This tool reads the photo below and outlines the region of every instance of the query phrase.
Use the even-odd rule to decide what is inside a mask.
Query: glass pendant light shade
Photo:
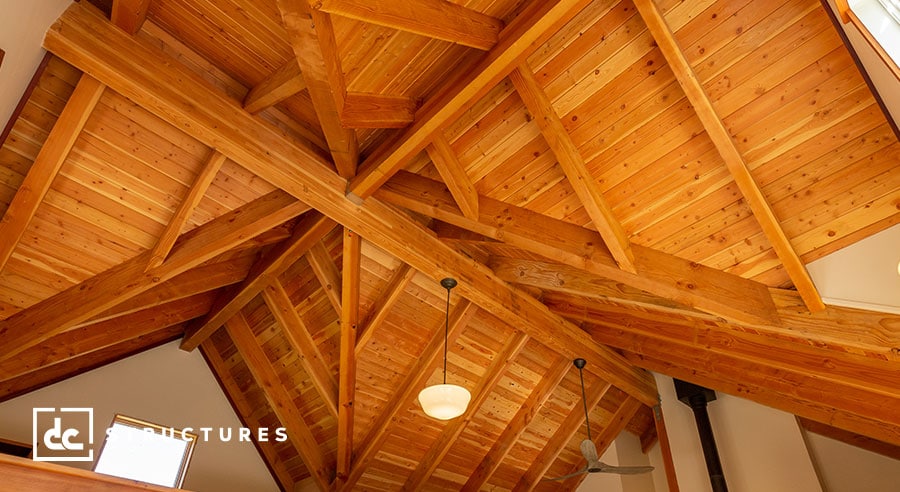
[[[419,394],[418,399],[425,413],[434,418],[441,420],[448,420],[462,415],[466,410],[471,398],[470,392],[461,386],[450,384],[439,384],[424,388]]]
[[[429,416],[441,420],[449,420],[462,415],[466,410],[471,399],[471,393],[460,385],[447,384],[447,358],[449,323],[450,290],[457,285],[456,279],[446,278],[441,280],[441,284],[447,291],[447,301],[445,317],[445,332],[443,366],[443,384],[432,385],[423,389],[419,394],[418,398],[423,410]]]

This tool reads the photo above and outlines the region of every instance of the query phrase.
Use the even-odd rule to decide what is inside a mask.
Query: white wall
[[[176,341],[47,387],[0,404],[0,437],[30,444],[32,437],[32,407],[90,407],[94,409],[95,458],[103,441],[103,434],[116,413],[175,428],[230,427],[235,435],[241,424],[199,352],[188,353],[180,350]],[[198,492],[218,492],[277,491],[278,488],[252,442],[222,442],[212,439],[206,442],[198,442],[183,487]],[[90,469],[92,463],[69,463]]]
[[[807,433],[807,442],[817,468],[823,480],[827,492],[897,492],[900,488],[900,461],[812,433]]]
[[[44,54],[41,44],[46,30],[69,5],[72,0],[0,0],[0,48],[5,51],[3,62],[0,66],[0,132],[5,125],[32,77]]]

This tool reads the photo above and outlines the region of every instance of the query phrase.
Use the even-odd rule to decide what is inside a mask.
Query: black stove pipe
[[[716,399],[715,392],[706,388],[675,379],[676,392],[679,400],[690,407],[693,411],[710,480],[713,492],[727,492],[727,486],[718,453],[707,409],[708,402]]]

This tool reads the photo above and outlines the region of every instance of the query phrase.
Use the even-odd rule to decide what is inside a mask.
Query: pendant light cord
[[[585,415],[585,419],[587,430],[587,439],[591,441],[591,433],[588,414],[588,410],[583,376],[583,369],[579,368],[579,372],[581,384],[582,399]]]
[[[449,324],[450,292],[451,288],[449,286],[447,289],[447,294],[445,314],[445,342],[444,346],[443,369],[443,384],[446,384],[447,360]]]

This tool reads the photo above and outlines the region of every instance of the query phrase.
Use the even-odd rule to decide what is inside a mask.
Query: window
[[[857,27],[867,41],[885,62],[895,75],[900,79],[900,39],[900,0],[837,0],[837,7],[843,23],[851,22]]]
[[[94,467],[96,472],[168,487],[181,487],[197,438],[195,434],[146,422],[116,414]]]

